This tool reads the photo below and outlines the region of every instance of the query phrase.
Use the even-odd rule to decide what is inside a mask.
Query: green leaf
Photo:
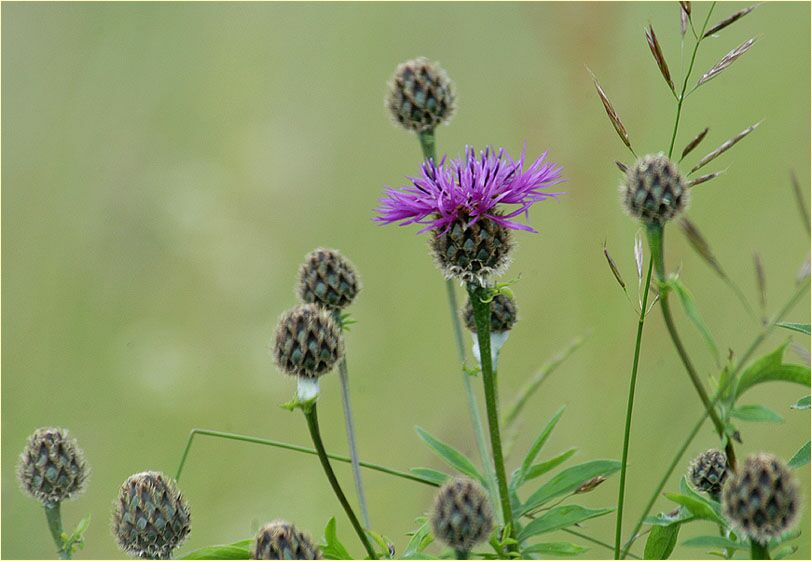
[[[800,398],[796,403],[791,406],[792,409],[799,410],[805,410],[810,409],[810,397],[808,394],[807,396]]]
[[[772,558],[776,560],[780,560],[790,556],[794,554],[798,549],[798,545],[787,545],[776,552],[772,554]]]
[[[810,324],[784,322],[780,322],[775,324],[786,329],[802,333],[808,335],[812,334],[810,330]]]
[[[544,462],[532,465],[525,475],[524,480],[528,481],[543,475],[556,467],[571,457],[577,450],[576,448],[572,448]]]
[[[190,560],[219,560],[242,559],[250,559],[250,547],[253,541],[249,539],[239,541],[231,544],[207,546],[193,551],[179,559]]]
[[[422,524],[413,532],[409,541],[402,555],[402,559],[417,559],[423,557],[422,552],[434,539],[431,532],[430,521],[425,517],[421,517],[416,520]]]
[[[683,545],[690,547],[710,548],[731,549],[749,549],[749,545],[737,542],[721,536],[705,535],[707,536],[698,536],[687,540],[683,542]]]
[[[523,528],[519,534],[518,539],[521,542],[533,536],[552,531],[579,523],[589,519],[604,515],[613,511],[615,509],[590,509],[576,505],[567,505],[553,508],[537,518],[533,520]]]
[[[337,536],[336,523],[335,517],[331,517],[327,523],[324,531],[325,543],[321,545],[321,550],[322,554],[325,559],[353,559],[345,547],[340,541]]]
[[[783,417],[765,406],[759,405],[742,405],[734,408],[730,414],[734,417],[745,421],[756,422],[773,422],[780,423],[784,421]]]
[[[577,465],[563,470],[537,489],[528,499],[522,510],[521,514],[525,514],[540,507],[553,498],[573,492],[582,484],[593,477],[602,476],[607,477],[620,469],[621,462],[613,460],[596,460]]]
[[[547,542],[545,543],[539,543],[531,545],[522,549],[523,555],[537,554],[546,555],[554,557],[580,555],[589,549],[569,542]]]
[[[665,526],[653,526],[646,541],[644,552],[644,559],[664,560],[669,558],[676,545],[681,525],[679,522]]]
[[[723,520],[709,504],[695,497],[690,496],[677,493],[666,493],[665,496],[669,499],[683,506],[692,514],[698,518],[712,521],[720,524],[724,524]]]
[[[541,450],[563,413],[565,408],[563,405],[553,416],[541,432],[535,439],[531,445],[526,455],[518,472],[512,479],[511,485],[515,490],[525,481],[527,473],[531,468],[533,462]]]
[[[793,456],[788,462],[788,466],[794,469],[804,466],[810,463],[810,441],[809,441],[801,447]]]
[[[410,468],[411,472],[423,478],[439,485],[441,485],[447,481],[451,476],[443,472],[431,468],[421,467]]]
[[[449,445],[437,439],[420,427],[415,427],[419,437],[427,444],[447,463],[458,471],[480,482],[484,486],[488,487],[484,478],[469,459],[460,452]]]
[[[800,365],[783,363],[782,358],[789,343],[784,343],[775,350],[752,363],[742,374],[737,385],[735,397],[740,397],[745,391],[758,384],[771,381],[785,381],[800,384],[808,387],[810,383],[810,367]]]
[[[668,283],[674,290],[678,296],[685,312],[688,317],[705,341],[717,364],[719,364],[719,352],[715,341],[706,325],[702,319],[690,293],[679,278],[672,278]]]
[[[381,549],[381,552],[378,558],[388,559],[392,559],[393,546],[390,540],[384,536],[370,529],[366,529],[366,533],[376,542]]]

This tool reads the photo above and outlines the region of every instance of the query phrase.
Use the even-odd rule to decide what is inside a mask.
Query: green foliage
[[[553,469],[571,457],[577,450],[576,448],[570,448],[570,449],[546,461],[535,464],[530,467],[524,477],[525,482],[541,476]]]
[[[601,476],[607,477],[620,469],[621,465],[619,461],[611,460],[594,460],[565,469],[553,477],[531,494],[521,510],[521,514],[526,514],[542,506],[552,499],[575,491],[584,482],[594,477]]]
[[[61,536],[62,540],[62,550],[72,556],[77,551],[83,549],[85,544],[84,537],[90,523],[91,515],[89,514],[81,519],[72,533],[69,535],[63,532]]]
[[[195,550],[180,558],[184,560],[215,560],[250,559],[250,549],[253,539],[246,539],[231,544],[207,546]]]
[[[521,552],[525,555],[546,555],[554,558],[559,557],[579,555],[589,550],[579,545],[568,542],[543,542],[524,547]]]
[[[792,409],[799,410],[805,410],[810,409],[810,397],[808,394],[807,396],[800,398],[796,403],[791,406]]]
[[[553,416],[541,432],[532,443],[523,461],[521,466],[512,476],[510,486],[514,489],[518,489],[524,481],[532,466],[533,462],[549,437],[552,431],[558,422],[565,408],[562,406]]]
[[[731,410],[730,415],[741,420],[755,422],[771,422],[780,423],[784,421],[783,417],[765,406],[761,405],[740,405]]]
[[[335,517],[331,517],[325,526],[324,535],[324,543],[320,545],[321,552],[325,559],[353,559],[346,548],[338,538],[337,534]]]
[[[440,485],[444,483],[451,477],[450,475],[435,469],[423,467],[414,467],[409,470],[416,475],[424,479]]]
[[[783,355],[789,343],[784,343],[773,351],[755,361],[743,372],[736,385],[733,395],[734,399],[738,399],[743,393],[756,385],[771,381],[784,381],[799,384],[808,387],[810,383],[810,368],[802,365],[783,363]]]
[[[732,540],[721,536],[704,535],[688,539],[683,542],[683,545],[690,547],[708,548],[731,549],[749,550],[749,545],[745,543]]]
[[[415,531],[411,533],[411,537],[403,553],[399,558],[406,559],[422,559],[429,558],[423,552],[434,540],[431,530],[429,519],[426,517],[418,517],[416,521],[421,525]]]
[[[810,441],[807,441],[793,456],[789,461],[788,464],[789,467],[795,469],[806,465],[810,463]]]
[[[665,283],[668,288],[673,289],[678,296],[686,315],[703,338],[717,364],[719,364],[719,354],[717,345],[710,331],[699,313],[691,294],[678,277],[674,275]]]
[[[808,335],[812,334],[809,323],[798,323],[782,322],[775,324],[789,330],[799,332]]]
[[[726,524],[721,514],[721,509],[719,503],[711,500],[693,490],[688,484],[684,476],[683,476],[680,482],[680,493],[666,493],[665,496],[671,500],[684,507],[694,518],[708,520],[716,523],[725,526]]]
[[[415,429],[419,437],[427,444],[447,463],[461,473],[466,475],[474,479],[487,488],[487,484],[484,477],[476,468],[470,459],[454,448],[436,438],[420,427],[416,427]]]
[[[577,505],[556,506],[532,521],[523,528],[519,534],[518,538],[520,542],[537,535],[549,532],[577,524],[586,520],[607,514],[615,509],[590,509]]]
[[[680,523],[674,523],[664,526],[653,526],[646,541],[644,552],[644,559],[655,559],[659,560],[668,559],[676,545],[681,525]]]

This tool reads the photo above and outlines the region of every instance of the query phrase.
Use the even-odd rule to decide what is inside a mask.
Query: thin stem
[[[434,133],[434,129],[430,129],[418,133],[418,137],[421,147],[423,153],[424,159],[436,161],[436,138]]]
[[[695,43],[688,69],[685,75],[681,91],[678,100],[676,116],[671,138],[668,154],[669,160],[672,156],[675,142],[680,121],[681,114],[686,95],[685,94],[690,77],[696,58],[699,46],[704,38],[704,35],[707,25],[716,3],[713,1],[709,9],[700,33]]]
[[[562,531],[581,538],[589,542],[593,543],[611,551],[613,551],[613,546],[610,544],[597,539],[582,533],[568,529],[569,528],[562,528]],[[629,554],[629,557],[636,559],[640,559],[639,557],[633,554]]]
[[[718,389],[712,401],[712,405],[715,406],[727,389],[748,361],[754,352],[773,330],[778,322],[782,321],[795,305],[807,292],[811,280],[808,278],[798,286],[792,296],[752,342],[739,360],[728,379],[727,383]],[[708,415],[707,411],[705,411],[684,441],[670,463],[668,468],[656,487],[624,547],[621,559],[625,559],[632,545],[636,539],[639,531],[657,499],[667,483],[671,475],[702,426]]]
[[[501,441],[498,411],[496,400],[496,382],[492,363],[490,339],[490,318],[491,314],[490,303],[484,303],[482,297],[487,295],[487,290],[478,286],[469,284],[468,288],[469,298],[473,308],[478,340],[488,422],[490,433],[493,462],[497,479],[502,513],[505,526],[509,526],[512,538],[516,538],[516,532],[509,495]],[[517,544],[513,543],[509,545],[510,551],[517,551]]]
[[[207,436],[269,446],[312,455],[318,455],[317,451],[313,449],[283,442],[244,435],[206,429],[195,428],[190,432],[175,478],[177,482],[180,478],[194,439],[195,435]],[[358,462],[362,467],[431,486],[438,487],[436,482],[422,478],[416,475],[362,460]],[[346,463],[351,463],[351,458],[333,453],[327,453],[327,457],[333,460]]]
[[[58,549],[59,559],[71,559],[70,551],[66,551],[62,540],[63,528],[61,517],[61,502],[46,504],[44,507],[50,533]]]
[[[650,258],[645,284],[643,290],[643,297],[638,324],[631,377],[629,387],[622,454],[620,478],[618,497],[618,507],[616,521],[614,554],[616,559],[620,559],[622,532],[622,524],[625,495],[625,488],[630,434],[634,402],[635,389],[638,369],[643,330],[646,314],[648,298],[654,260]]]
[[[360,462],[356,444],[349,390],[349,378],[346,357],[342,357],[339,366],[339,377],[341,389],[342,401],[345,422],[345,426],[350,454],[353,476],[360,510],[362,519],[366,527],[371,527],[362,479],[361,477]]]
[[[455,559],[460,560],[465,560],[469,559],[469,552],[465,550],[457,549],[455,549]]]
[[[761,543],[756,540],[751,540],[751,559],[756,560],[771,560],[769,549],[765,545]]]
[[[338,481],[332,468],[321,438],[318,422],[316,402],[305,406],[304,411],[305,417],[307,421],[309,431],[324,471],[336,496],[344,509],[347,516],[371,559],[376,559],[376,554],[370,543],[367,535],[354,512],[345,495]]]

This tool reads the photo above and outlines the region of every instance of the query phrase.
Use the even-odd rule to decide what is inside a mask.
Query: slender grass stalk
[[[655,223],[647,227],[650,248],[661,287],[659,291],[659,300],[663,316],[668,332],[687,373],[698,394],[720,437],[724,438],[725,428],[708,396],[703,384],[683,344],[675,325],[669,303],[669,289],[663,285],[666,279],[664,260],[663,226]],[[725,450],[730,468],[735,470],[736,464],[735,451],[731,439],[727,439]]]
[[[668,153],[668,158],[671,159],[679,126],[682,110],[686,95],[687,84],[694,66],[699,46],[704,38],[704,34],[708,24],[711,15],[717,2],[713,2],[710,7],[707,14],[700,33],[694,46],[687,72],[685,74],[682,87],[681,92],[677,100],[677,110]]]
[[[604,548],[610,550],[608,551],[613,551],[613,545],[582,533],[577,531],[571,530],[567,528],[562,528],[562,531],[578,537],[594,544],[599,545]],[[629,557],[636,559],[640,559],[639,557],[633,554],[629,554]]]
[[[319,428],[316,403],[314,402],[305,406],[303,410],[306,418],[309,431],[321,464],[335,494],[345,511],[345,512],[363,545],[371,559],[376,559],[376,553],[371,544],[365,530],[361,525],[346,497],[335,475],[323,444]]]
[[[728,383],[718,389],[711,403],[714,407],[727,389],[729,384],[733,382],[756,350],[772,332],[778,322],[782,321],[785,317],[803,296],[808,292],[811,278],[807,277],[804,282],[800,284],[790,298],[775,316],[767,323],[740,358],[728,379]],[[639,531],[657,499],[667,483],[671,475],[709,415],[706,410],[686,438],[678,450],[650,498],[637,523],[632,531],[621,555],[621,559],[625,559],[638,536]]]
[[[478,405],[469,374],[462,367],[463,384],[474,434],[476,446],[479,454],[481,465],[486,474],[487,488],[493,503],[497,503],[498,496],[496,486],[496,478],[491,465],[484,433],[484,427]],[[466,358],[466,351],[460,318],[455,286],[453,279],[446,279],[447,296],[459,364],[464,366]],[[421,132],[418,135],[424,159],[436,160],[436,139],[433,130]]]
[[[50,533],[58,549],[59,559],[71,559],[71,552],[65,550],[62,540],[63,528],[61,516],[61,502],[57,502],[46,505],[44,507]]]
[[[490,337],[490,303],[483,302],[483,296],[487,296],[487,290],[476,285],[468,284],[468,291],[471,304],[473,309],[477,332],[488,422],[490,434],[493,459],[493,463],[497,479],[501,508],[505,527],[509,526],[512,538],[516,539],[516,534],[509,494],[501,441],[496,391],[497,382],[492,363]],[[518,550],[516,542],[508,546],[510,551],[514,552]]]
[[[368,510],[361,473],[359,456],[356,443],[349,389],[349,378],[346,357],[342,357],[339,363],[339,375],[345,424],[354,482],[361,515],[365,527],[371,527]]]
[[[642,341],[642,336],[645,320],[654,259],[649,259],[649,265],[643,290],[643,296],[637,330],[632,370],[629,385],[629,391],[625,424],[620,477],[618,497],[618,507],[616,519],[614,554],[616,560],[620,559],[622,532],[622,525],[625,497],[625,488],[630,434],[634,402],[635,389],[639,363],[639,358]]]
[[[763,544],[762,544],[756,540],[751,540],[751,559],[756,560],[771,560],[769,549]]]
[[[195,428],[190,432],[175,478],[176,482],[180,479],[195,436],[198,435],[263,445],[313,455],[319,455],[315,449],[300,446],[279,441],[238,434],[206,429]],[[377,464],[360,460],[360,466],[372,470],[439,488],[439,484],[431,480],[423,478],[414,474],[398,470]],[[335,461],[346,463],[351,463],[351,458],[333,453],[326,453],[327,457]]]

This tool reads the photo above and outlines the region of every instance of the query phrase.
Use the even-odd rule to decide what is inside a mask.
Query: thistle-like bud
[[[735,528],[754,540],[764,543],[790,529],[797,521],[800,508],[799,488],[795,477],[781,459],[767,452],[749,456],[736,473],[731,475],[722,490],[722,507],[725,515]]]
[[[301,300],[306,303],[314,303],[331,310],[339,310],[349,305],[353,300],[360,289],[360,282],[354,266],[342,255],[336,250],[319,248],[307,255],[299,271],[299,283],[297,292]]]
[[[717,498],[728,475],[727,458],[725,454],[719,450],[715,449],[709,449],[698,456],[692,461],[689,467],[688,474],[690,482],[697,490],[705,492]]]
[[[277,364],[285,373],[296,376],[314,379],[330,371],[339,359],[343,356],[344,348],[341,330],[329,311],[315,304],[303,304],[283,314],[278,324],[273,352]]]
[[[386,104],[395,122],[406,129],[417,132],[430,131],[440,124],[448,122],[455,110],[455,95],[452,83],[444,69],[437,64],[421,57],[403,63],[398,66],[388,86],[388,93],[386,97]]]
[[[187,503],[170,478],[160,472],[148,471],[132,475],[121,486],[113,515],[113,532],[121,549],[131,555],[143,559],[169,559],[173,551],[183,542],[190,531],[190,513]]]
[[[487,218],[480,218],[471,225],[467,216],[462,216],[453,222],[448,229],[435,231],[430,243],[437,264],[447,278],[455,277],[469,283],[477,283],[484,286],[492,275],[501,275],[507,268],[510,261],[510,253],[513,247],[512,235],[509,229]]]
[[[491,316],[491,333],[497,333],[509,331],[517,321],[517,311],[514,300],[510,297],[502,294],[497,294],[490,303]],[[463,320],[468,330],[476,335],[477,330],[473,307],[469,299],[463,310]]]
[[[293,525],[281,520],[277,520],[266,525],[260,530],[255,539],[251,551],[251,559],[280,560],[310,560],[323,559],[319,549],[309,536],[299,531]]]
[[[74,497],[84,489],[89,470],[86,464],[83,452],[78,446],[76,440],[70,437],[67,430],[59,428],[39,428],[30,436],[18,462],[17,469],[18,480],[23,491],[46,506]]]
[[[630,215],[641,220],[644,224],[663,224],[680,214],[688,206],[690,194],[685,182],[676,165],[663,154],[643,156],[627,169],[625,182],[621,187],[623,204]]]
[[[493,514],[486,491],[476,482],[468,478],[459,477],[446,482],[440,489],[435,498],[431,519],[434,536],[457,551],[468,552],[478,543],[488,539],[493,527]]]

